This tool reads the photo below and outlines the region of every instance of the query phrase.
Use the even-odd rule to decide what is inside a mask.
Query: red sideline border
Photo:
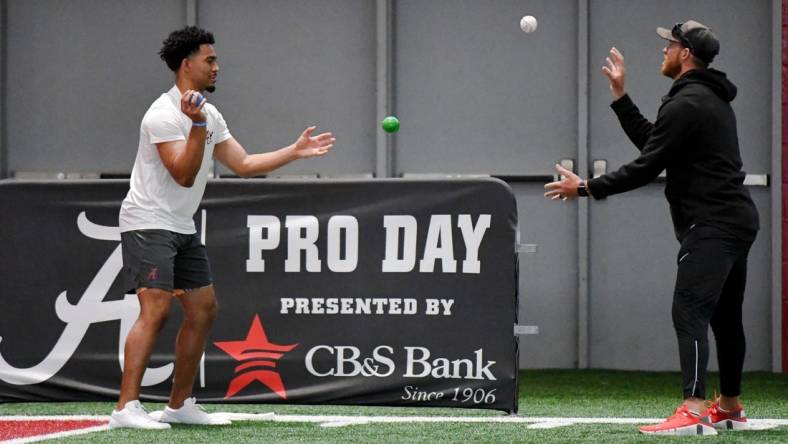
[[[782,367],[783,373],[788,373],[788,166],[785,161],[788,157],[788,49],[786,45],[788,41],[788,0],[782,0],[782,113],[782,181],[780,185],[782,189],[782,236],[783,240],[782,249]]]
[[[0,443],[26,443],[50,439],[63,438],[101,431],[109,429],[109,418],[105,416],[79,416],[69,415],[67,416],[0,416]]]

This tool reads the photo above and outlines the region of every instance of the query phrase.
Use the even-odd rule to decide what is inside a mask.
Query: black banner
[[[313,181],[225,180],[210,182],[195,220],[210,257],[220,309],[197,376],[195,394],[201,402],[241,402],[469,407],[517,411],[517,346],[512,327],[517,320],[516,202],[507,184],[495,179],[436,181],[390,179],[367,181]],[[124,180],[64,182],[0,181],[0,402],[18,401],[115,399],[119,388],[124,340],[140,309],[135,294],[124,294],[118,218],[119,205],[129,187]],[[171,386],[175,336],[181,320],[180,307],[174,303],[171,316],[159,337],[143,381],[142,400],[166,400]]]

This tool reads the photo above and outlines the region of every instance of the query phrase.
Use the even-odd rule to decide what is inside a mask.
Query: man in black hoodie
[[[584,195],[599,199],[643,186],[651,182],[665,169],[666,173],[665,194],[669,203],[676,236],[681,244],[677,261],[678,270],[673,300],[672,314],[678,342],[683,381],[684,402],[664,423],[639,428],[643,434],[716,434],[715,429],[747,429],[747,420],[739,400],[745,343],[742,321],[742,307],[746,278],[747,256],[759,228],[758,213],[745,187],[734,112],[730,104],[738,91],[723,72],[707,67],[719,51],[719,42],[709,28],[691,19],[670,29],[658,28],[656,33],[667,41],[661,72],[675,81],[663,100],[654,124],[644,118],[624,90],[625,70],[623,56],[613,47],[603,72],[608,78],[614,101],[611,105],[628,137],[641,152],[639,157],[615,171],[594,179],[584,180],[557,164],[562,180],[545,185],[546,197],[564,200]],[[709,324],[715,335],[720,373],[720,397],[714,400],[710,408],[705,408],[705,374],[709,353],[707,335]]]

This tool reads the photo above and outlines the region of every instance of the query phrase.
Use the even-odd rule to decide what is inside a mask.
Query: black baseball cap
[[[682,23],[678,23],[670,30],[660,27],[657,28],[657,33],[661,38],[678,43],[689,49],[691,53],[704,62],[708,64],[712,62],[714,58],[719,52],[720,45],[718,40],[710,28],[694,20],[689,20]]]

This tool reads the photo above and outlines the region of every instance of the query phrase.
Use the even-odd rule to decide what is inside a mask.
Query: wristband
[[[578,186],[577,188],[577,192],[579,196],[584,197],[589,197],[588,189],[587,188],[585,182],[581,182]]]
[[[203,121],[205,122],[193,122],[192,126],[199,127],[206,127],[207,125],[207,121]]]

